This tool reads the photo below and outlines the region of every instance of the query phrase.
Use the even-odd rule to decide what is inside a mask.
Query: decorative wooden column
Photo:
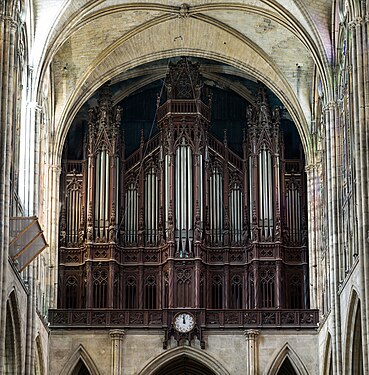
[[[249,329],[251,330],[246,330],[244,331],[244,335],[246,339],[246,362],[247,360],[246,367],[246,375],[258,375],[258,357],[257,336],[259,335],[259,331],[257,330]]]
[[[126,331],[117,329],[115,330],[110,330],[109,334],[111,338],[111,375],[123,375],[124,371],[123,370],[123,348],[125,332]]]

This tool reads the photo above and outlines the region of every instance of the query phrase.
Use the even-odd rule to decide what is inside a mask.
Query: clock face
[[[185,333],[189,332],[194,328],[195,324],[195,320],[192,314],[188,313],[180,313],[175,316],[174,321],[174,325],[175,329],[179,332]]]

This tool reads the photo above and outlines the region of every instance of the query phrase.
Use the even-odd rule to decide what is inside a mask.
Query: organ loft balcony
[[[174,119],[179,119],[186,118],[188,119],[192,117],[200,116],[206,121],[210,122],[211,116],[211,107],[207,105],[198,99],[169,99],[162,105],[158,108],[157,117],[157,121],[160,122],[164,120],[170,116]]]

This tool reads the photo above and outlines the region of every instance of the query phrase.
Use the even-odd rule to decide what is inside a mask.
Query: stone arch
[[[186,357],[193,361],[198,363],[212,372],[217,375],[230,375],[230,373],[217,361],[209,354],[202,350],[187,346],[182,346],[166,351],[157,357],[153,360],[151,359],[137,375],[149,375],[154,374],[161,369],[168,365],[171,361],[175,361],[181,358]]]
[[[359,372],[363,365],[363,356],[362,337],[361,314],[361,302],[357,292],[353,287],[351,292],[349,308],[346,322],[345,345],[344,347],[345,349],[344,373],[349,374],[361,374],[364,372]]]
[[[20,322],[18,303],[15,291],[13,289],[10,294],[6,303],[6,316],[5,339],[5,348],[4,373],[21,374],[22,372],[22,352],[21,329],[21,320]]]
[[[133,57],[132,59],[115,66],[114,69],[106,70],[103,72],[96,71],[92,73],[89,68],[89,76],[83,77],[76,84],[74,93],[71,96],[65,106],[60,118],[59,122],[62,126],[57,130],[55,146],[58,148],[54,150],[57,164],[60,164],[63,146],[69,129],[73,120],[81,107],[88,99],[99,87],[101,83],[109,80],[119,73],[126,70],[134,68],[142,64],[152,62],[158,59],[168,59],[172,57],[180,57],[184,53],[182,49],[179,48],[162,51],[154,51],[145,55]],[[282,74],[277,74],[275,68],[266,63],[262,66],[268,66],[268,73],[263,73],[261,69],[250,66],[241,59],[230,58],[230,57],[217,51],[211,51],[203,49],[191,48],[185,48],[186,55],[191,57],[204,57],[233,66],[253,76],[261,81],[275,93],[285,105],[294,121],[298,129],[303,146],[307,162],[311,157],[312,153],[312,145],[309,136],[309,132],[306,118],[297,98],[288,84],[281,78]],[[126,42],[126,48],[129,50],[135,49],[139,54],[138,48],[133,48],[134,43],[133,39]],[[109,58],[101,62],[101,65],[105,67],[111,63],[108,60],[114,61]],[[254,53],[255,60],[260,60],[260,56]],[[164,31],[160,31],[158,35],[165,35]],[[113,54],[125,55],[118,51]],[[270,77],[278,77],[280,78],[274,80]]]
[[[60,375],[72,375],[74,370],[79,366],[81,361],[82,361],[85,366],[91,375],[100,375],[100,372],[97,366],[91,357],[85,349],[81,343],[70,357],[61,371]]]
[[[290,347],[288,343],[286,343],[266,368],[264,375],[277,375],[285,360],[288,359],[290,363],[297,375],[309,375],[308,371],[300,358],[294,350]]]
[[[333,361],[332,344],[332,340],[331,335],[328,331],[327,337],[326,335],[324,354],[323,361],[323,375],[332,375],[333,373]]]
[[[251,41],[244,36],[218,24],[207,22],[203,19],[191,17],[186,20],[186,26],[183,33],[188,41],[186,45],[173,45],[177,30],[177,19],[167,18],[144,28],[138,28],[128,35],[124,35],[112,45],[103,50],[90,64],[79,77],[69,97],[65,103],[60,103],[57,121],[61,126],[57,132],[55,144],[57,148],[56,153],[59,161],[65,139],[72,121],[80,108],[95,91],[104,83],[122,72],[135,68],[140,65],[162,59],[166,59],[185,55],[197,57],[203,57],[230,65],[248,73],[268,86],[281,100],[287,108],[299,131],[307,161],[312,154],[312,146],[309,141],[309,134],[308,119],[311,114],[305,113],[293,89],[287,79],[276,64]],[[218,35],[217,42],[212,42],[205,38],[197,38],[194,34],[201,28],[205,34]],[[224,43],[236,45],[231,55],[228,51],[224,52]],[[148,40],[143,46],[142,40]]]
[[[35,375],[43,375],[45,372],[45,366],[43,352],[42,345],[40,337],[38,334],[35,340],[36,349],[35,352]]]

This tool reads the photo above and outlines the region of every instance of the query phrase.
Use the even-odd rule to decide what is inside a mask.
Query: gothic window
[[[212,304],[211,308],[218,309],[222,309],[223,307],[223,277],[220,275],[214,275],[212,279],[211,290],[211,300]]]
[[[130,309],[138,308],[137,307],[137,286],[136,279],[134,276],[130,276],[126,278],[125,293],[125,308]]]
[[[77,306],[78,295],[77,297],[78,290],[78,285],[77,278],[74,276],[70,276],[67,278],[66,285],[66,308],[76,308]]]
[[[151,275],[146,278],[145,282],[144,291],[144,308],[149,309],[155,309],[157,305],[156,299],[157,295],[157,291],[156,280],[155,276]]]
[[[145,176],[144,202],[145,206],[145,243],[148,245],[156,245],[158,240],[158,230],[159,208],[159,183],[157,175],[154,168],[151,168]]]
[[[192,295],[191,291],[192,281],[192,273],[190,269],[181,268],[177,270],[177,306],[182,307],[192,307]]]
[[[243,291],[242,284],[242,277],[239,275],[234,275],[231,280],[231,295],[230,308],[233,309],[241,309],[242,307],[242,289]]]
[[[292,309],[298,309],[302,308],[303,304],[302,298],[303,296],[303,292],[302,287],[303,287],[301,278],[301,274],[291,274],[288,280],[288,285],[289,287],[287,296],[288,300],[288,307]]]
[[[219,166],[214,166],[211,172],[209,190],[209,199],[210,213],[209,222],[212,243],[219,246],[223,244],[223,182],[223,177]]]
[[[260,270],[260,290],[261,306],[259,307],[266,308],[270,308],[275,307],[275,271],[272,269],[264,269]]]
[[[104,269],[100,269],[102,270],[95,270],[93,274],[93,295],[94,307],[97,308],[106,308],[107,306],[107,299],[108,277],[108,271]]]

